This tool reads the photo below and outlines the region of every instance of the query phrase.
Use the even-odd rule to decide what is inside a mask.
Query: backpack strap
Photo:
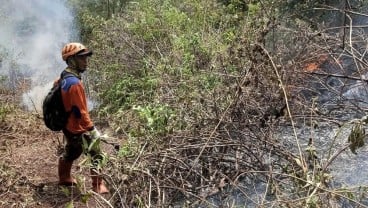
[[[60,75],[59,83],[61,84],[62,81],[69,77],[76,77],[78,78],[75,74],[68,72],[64,70]],[[70,115],[72,111],[66,111],[67,117],[67,119]]]

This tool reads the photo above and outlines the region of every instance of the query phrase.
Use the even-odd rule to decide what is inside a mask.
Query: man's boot
[[[72,163],[74,162],[70,162],[64,161],[61,157],[59,160],[58,169],[59,181],[59,185],[70,186],[76,185],[77,183],[77,182],[72,176],[71,178],[71,173]]]
[[[109,193],[109,191],[105,185],[105,184],[101,176],[93,170],[90,170],[91,174],[93,190],[95,192],[101,194]]]

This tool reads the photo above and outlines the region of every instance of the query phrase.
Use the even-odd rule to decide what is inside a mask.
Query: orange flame
[[[309,72],[313,72],[319,69],[320,69],[320,65],[321,65],[327,60],[328,56],[329,55],[324,54],[320,56],[316,61],[305,64],[304,69]]]

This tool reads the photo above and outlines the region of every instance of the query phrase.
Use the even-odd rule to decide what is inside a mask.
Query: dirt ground
[[[12,105],[12,99],[6,98],[6,96],[0,95],[0,189],[0,207],[35,207],[39,208],[60,207],[109,207],[109,199],[112,194],[102,196],[91,192],[91,182],[88,169],[79,163],[84,159],[83,155],[79,160],[74,163],[72,172],[74,176],[80,180],[81,187],[67,188],[58,186],[57,169],[57,164],[58,156],[63,145],[63,137],[61,133],[55,133],[49,130],[44,126],[43,121],[39,114],[35,113],[30,113]]]

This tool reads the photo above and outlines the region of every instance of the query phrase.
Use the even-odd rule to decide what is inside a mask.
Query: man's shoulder
[[[73,84],[78,83],[82,82],[81,81],[78,77],[72,75],[70,76],[64,77],[64,80],[67,82],[69,82]]]
[[[76,85],[80,85],[81,83],[80,79],[74,76],[69,76],[71,77],[67,77],[62,80],[62,86],[61,84],[62,89],[66,91],[70,89],[72,86]]]

